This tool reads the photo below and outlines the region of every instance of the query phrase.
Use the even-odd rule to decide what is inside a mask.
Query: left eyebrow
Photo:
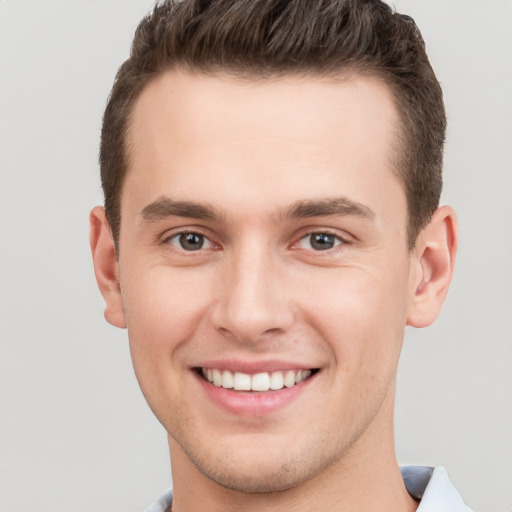
[[[354,216],[369,219],[373,219],[376,215],[370,208],[360,203],[344,197],[331,198],[316,200],[301,200],[294,203],[287,208],[284,213],[284,217],[294,219],[301,218],[331,216]]]
[[[203,220],[218,220],[222,217],[211,205],[185,201],[176,201],[166,196],[163,196],[144,207],[139,214],[143,222],[147,223],[152,222],[160,221],[172,216]]]

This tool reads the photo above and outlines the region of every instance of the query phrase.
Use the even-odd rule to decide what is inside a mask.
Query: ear
[[[113,239],[110,227],[105,215],[105,211],[103,207],[97,206],[90,212],[90,242],[96,278],[100,291],[106,303],[105,310],[105,319],[111,324],[120,328],[126,328],[126,323],[121,296],[121,292],[118,275],[118,262]]]
[[[407,325],[415,327],[425,327],[431,324],[438,318],[452,278],[458,241],[458,235],[456,214],[451,207],[443,206],[436,210],[427,226],[421,231],[412,254],[410,303],[408,308]]]

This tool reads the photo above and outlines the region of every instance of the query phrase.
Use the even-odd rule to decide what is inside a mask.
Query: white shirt
[[[472,512],[470,508],[465,505],[461,497],[449,479],[446,470],[442,467],[433,468],[420,466],[406,466],[402,468],[402,475],[406,487],[409,493],[416,499],[421,500],[417,512]],[[169,489],[152,505],[144,512],[164,512],[172,504],[172,490]]]
[[[405,485],[409,493],[416,499],[420,500],[420,504],[416,512],[472,512],[470,508],[464,503],[460,495],[451,482],[444,467],[438,467],[434,468],[419,466],[405,466],[401,468]]]

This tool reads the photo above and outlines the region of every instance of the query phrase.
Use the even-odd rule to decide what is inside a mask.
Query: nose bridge
[[[282,332],[288,329],[293,321],[293,309],[286,296],[286,288],[282,282],[284,277],[280,269],[280,262],[270,247],[262,243],[252,240],[233,251],[225,263],[227,267],[220,284],[221,294],[214,315],[214,322],[217,328],[229,333],[240,341],[247,342],[256,342],[263,334]]]

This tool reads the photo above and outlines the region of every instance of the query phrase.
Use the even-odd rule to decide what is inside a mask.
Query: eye
[[[317,232],[319,233],[311,233],[305,236],[299,240],[298,244],[299,248],[317,251],[323,251],[331,249],[343,243],[341,239],[333,234],[327,233]]]
[[[213,247],[213,243],[209,239],[203,235],[199,233],[193,232],[182,232],[184,233],[179,233],[167,239],[166,242],[175,247],[187,251],[197,251],[203,249],[209,249]]]

